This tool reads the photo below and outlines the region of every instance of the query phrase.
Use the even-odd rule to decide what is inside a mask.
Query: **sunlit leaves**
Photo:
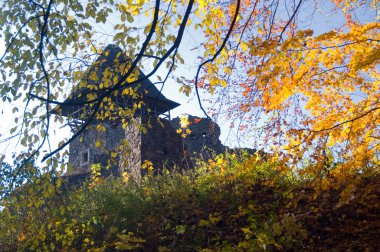
[[[284,23],[272,21],[271,15],[275,15],[276,8],[257,2],[259,8],[252,11],[252,4],[244,2],[238,23],[226,48],[228,53],[213,64],[208,64],[198,86],[206,89],[211,93],[215,92],[223,98],[218,98],[219,104],[227,106],[227,112],[231,118],[239,118],[250,126],[256,132],[264,131],[269,135],[262,140],[268,148],[278,151],[278,145],[294,155],[297,164],[303,154],[321,161],[325,158],[319,151],[326,148],[336,149],[335,157],[360,165],[359,157],[360,153],[367,157],[369,152],[374,153],[378,145],[378,139],[368,137],[378,131],[378,127],[372,123],[379,120],[375,115],[378,109],[379,95],[375,88],[379,75],[378,71],[379,55],[379,25],[375,22],[360,23],[347,16],[346,27],[339,30],[332,30],[314,37],[312,30],[297,30],[297,26],[290,21],[289,31],[283,32]],[[212,55],[219,41],[220,31],[226,31],[228,26],[223,19],[214,16],[219,25],[218,32],[210,28],[212,20],[204,19],[209,28],[204,30],[209,39],[204,47],[208,49],[204,56]],[[221,9],[225,14],[233,12],[234,4],[230,4]],[[345,3],[348,8],[356,8],[362,4],[350,3]],[[279,139],[270,135],[287,136]],[[210,14],[213,7],[208,7]],[[222,80],[228,81],[226,86]],[[256,126],[258,118],[261,122]],[[263,137],[258,132],[257,137]]]
[[[206,38],[195,47],[199,50],[198,63],[213,58],[201,70],[196,86],[216,95],[211,100],[228,106],[226,113],[230,119],[240,118],[239,129],[254,127],[253,131],[265,147],[278,150],[282,147],[298,161],[304,153],[323,162],[325,157],[319,157],[323,150],[337,148],[336,158],[342,153],[342,159],[365,160],[359,156],[375,154],[378,150],[378,124],[379,80],[378,65],[380,60],[379,27],[377,22],[359,22],[350,15],[354,9],[363,6],[375,6],[373,1],[332,1],[345,13],[347,21],[344,27],[315,36],[311,30],[300,30],[291,15],[296,9],[295,3],[286,2],[250,1],[242,0],[235,24],[225,46],[221,47],[232,22],[236,7],[236,1],[196,1],[186,20],[186,30],[180,32]],[[160,1],[160,7],[156,10],[154,1],[54,1],[49,16],[45,16],[49,1],[41,4],[11,0],[1,4],[2,15],[0,25],[7,51],[0,64],[2,78],[4,82],[0,84],[0,94],[3,101],[22,102],[29,107],[14,120],[21,125],[12,125],[10,134],[21,134],[20,144],[32,150],[50,136],[49,125],[56,104],[77,92],[72,98],[89,102],[80,112],[80,119],[88,119],[93,112],[96,120],[119,121],[125,127],[135,111],[143,106],[143,102],[135,102],[127,109],[115,103],[110,97],[119,96],[134,100],[140,96],[135,88],[129,87],[127,83],[134,83],[141,77],[135,69],[130,71],[131,66],[143,68],[154,76],[161,70],[166,71],[158,77],[160,84],[164,84],[180,66],[187,63],[187,49],[181,46],[179,29],[182,25],[188,5],[187,1]],[[112,67],[103,67],[103,62],[95,63],[106,43],[114,43],[122,48],[126,62],[114,61]],[[194,89],[194,81],[187,81],[187,77],[175,78],[181,86],[179,91],[189,96]],[[158,17],[156,26],[152,23],[155,13]],[[286,10],[290,11],[288,16],[279,13]],[[221,113],[214,106],[212,113]],[[153,37],[145,41],[149,33]],[[98,132],[104,132],[104,128],[98,128]]]

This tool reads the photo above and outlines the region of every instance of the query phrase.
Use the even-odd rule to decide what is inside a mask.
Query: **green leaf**
[[[175,232],[178,234],[184,234],[186,230],[186,226],[184,225],[178,225],[177,227],[176,225]]]
[[[128,22],[132,23],[134,20],[133,16],[129,13],[127,11],[126,15],[127,13],[127,18]]]

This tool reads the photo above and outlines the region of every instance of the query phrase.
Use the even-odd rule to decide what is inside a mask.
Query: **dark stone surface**
[[[127,126],[125,130],[126,142],[127,146],[120,155],[120,162],[119,167],[122,172],[126,172],[138,180],[146,171],[141,169],[144,161],[148,161],[152,163],[155,173],[159,173],[164,168],[172,169],[177,166],[182,168],[187,166],[190,163],[183,154],[183,148],[181,138],[171,126],[168,120],[151,116],[147,116],[145,117],[136,118],[134,123]],[[141,130],[141,125],[145,125],[145,130]]]
[[[67,192],[83,185],[83,183],[91,177],[91,173],[89,172],[85,172],[87,173],[75,174],[68,174],[64,176],[63,177],[63,181],[61,189]]]
[[[150,125],[146,134],[142,133],[142,141],[141,150],[143,150],[142,155],[142,160],[148,160],[152,162],[156,168],[165,167],[172,170],[176,166],[183,168],[187,168],[187,161],[184,155],[183,146],[180,135],[173,129],[168,120],[162,119],[152,118],[146,123]]]
[[[180,135],[173,129],[168,120],[153,116],[146,115],[137,118],[124,129],[120,126],[114,127],[109,123],[104,122],[100,123],[106,128],[106,132],[98,132],[95,126],[86,130],[82,136],[74,140],[70,145],[69,163],[73,166],[74,171],[70,172],[71,175],[89,173],[93,164],[99,164],[103,167],[110,166],[109,169],[103,170],[102,174],[106,176],[111,174],[117,176],[124,172],[128,172],[132,177],[139,178],[142,172],[141,167],[145,160],[152,162],[156,172],[159,172],[164,166],[169,169],[173,169],[176,166],[186,168],[190,166],[189,160],[184,156],[183,145]],[[117,152],[116,162],[109,165],[110,155],[111,150]],[[104,148],[95,147],[98,140],[102,141]],[[89,162],[83,163],[83,155],[88,155]]]
[[[190,123],[188,127],[192,132],[182,139],[183,144],[188,154],[192,160],[200,158],[200,159],[207,160],[215,154],[219,154],[224,152],[226,148],[219,139],[220,135],[220,127],[215,122],[210,119],[206,118],[201,118],[194,116],[189,115],[188,118]],[[180,129],[180,118],[176,117],[170,122],[174,129]]]

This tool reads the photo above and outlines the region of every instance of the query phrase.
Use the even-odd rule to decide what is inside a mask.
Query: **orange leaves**
[[[195,125],[196,124],[202,121],[202,119],[200,118],[195,118],[194,121]]]
[[[228,55],[215,64],[207,66],[203,80],[212,86],[224,78],[229,80],[228,86],[220,94],[228,93],[229,101],[234,101],[229,110],[231,117],[248,119],[272,116],[265,123],[266,133],[285,136],[287,138],[273,142],[281,146],[289,145],[288,151],[299,161],[305,151],[313,158],[323,160],[318,157],[324,148],[338,149],[337,156],[342,156],[345,160],[358,161],[350,164],[358,165],[368,159],[366,153],[373,153],[369,150],[379,145],[379,140],[373,137],[377,127],[373,122],[378,120],[376,105],[380,102],[379,86],[380,78],[378,67],[380,60],[380,25],[376,23],[351,23],[339,30],[332,30],[314,37],[312,30],[297,30],[294,25],[284,41],[280,43],[275,34],[279,34],[283,25],[274,23],[271,31],[274,36],[268,36],[268,24],[259,20],[259,13],[266,15],[271,13],[268,8],[265,12],[260,8],[249,22],[243,14],[238,22],[242,26],[249,24],[245,29],[236,27],[228,45]],[[204,45],[211,50],[218,42],[219,32],[211,29],[210,40]],[[223,69],[226,76],[215,75]],[[218,93],[219,84],[214,87]],[[253,119],[250,123],[254,124],[258,123]],[[243,7],[242,13],[247,12]],[[223,23],[219,20],[221,28]],[[296,149],[290,151],[295,145]],[[269,137],[264,139],[274,139]]]
[[[240,111],[245,112],[250,112],[251,110],[252,105],[249,103],[243,103],[245,104],[241,104],[239,108]]]
[[[238,20],[224,51],[216,61],[205,66],[200,87],[218,95],[217,101],[226,106],[229,117],[243,119],[242,124],[253,131],[264,143],[277,151],[283,146],[288,146],[287,151],[292,154],[295,160],[301,160],[304,154],[319,162],[323,159],[323,149],[336,149],[336,157],[340,157],[356,165],[368,158],[360,158],[371,152],[372,148],[376,149],[380,142],[379,138],[375,138],[377,126],[372,122],[379,121],[376,106],[380,101],[380,75],[378,67],[380,60],[380,24],[376,22],[357,22],[350,16],[350,11],[363,5],[369,6],[371,1],[356,1],[335,0],[334,3],[345,11],[347,20],[345,26],[334,29],[313,37],[313,30],[299,30],[296,22],[290,22],[286,31],[282,31],[288,21],[273,17],[275,10],[263,2],[242,1]],[[228,20],[235,7],[232,3],[221,7],[214,2],[203,6],[201,16],[207,40],[204,44],[206,58],[219,48],[221,38],[229,30]]]
[[[252,91],[252,87],[247,86],[245,83],[243,83],[239,85],[244,88],[243,96],[247,97],[250,93]]]

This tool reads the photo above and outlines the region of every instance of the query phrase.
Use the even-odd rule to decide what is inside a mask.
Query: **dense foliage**
[[[379,161],[379,77],[380,47],[378,1],[371,0],[359,1],[333,0],[329,1],[285,0],[238,0],[234,1],[196,0],[183,1],[161,0],[152,1],[142,0],[135,1],[95,0],[88,1],[48,0],[34,1],[9,0],[1,2],[0,38],[4,45],[4,52],[0,57],[0,98],[10,108],[8,113],[13,119],[3,136],[5,140],[18,139],[18,148],[14,156],[21,161],[18,170],[24,169],[23,164],[33,159],[45,161],[47,170],[66,169],[62,157],[68,155],[63,150],[96,120],[106,121],[120,119],[125,127],[142,104],[135,99],[137,95],[130,87],[150,77],[160,87],[178,84],[179,92],[195,95],[206,115],[226,117],[239,131],[247,128],[254,141],[249,144],[258,149],[264,149],[279,153],[285,161],[296,166],[308,159],[319,163],[316,172],[328,161],[329,151],[336,161],[358,169],[369,162],[376,166]],[[74,134],[55,145],[50,143],[54,138],[54,125],[63,125],[62,109],[65,105],[73,110],[80,108],[80,121]],[[116,61],[104,68],[100,62],[94,62],[109,42],[121,47],[125,55],[123,62]],[[119,106],[111,98],[119,95],[136,100],[132,107]],[[331,26],[318,22],[330,15],[336,18]],[[204,107],[199,89],[203,89],[205,98],[214,106]],[[183,66],[193,66],[191,75]],[[145,70],[145,77],[139,74],[138,68]],[[71,93],[85,88],[86,92]],[[100,131],[105,131],[104,127],[96,127]],[[103,146],[100,140],[97,146]]]
[[[380,232],[379,207],[380,121],[380,44],[379,2],[374,0],[313,0],[240,0],[232,1],[202,0],[148,0],[7,0],[0,2],[0,43],[5,45],[0,57],[0,96],[2,111],[6,116],[1,122],[0,142],[18,146],[0,154],[0,231],[0,250],[179,250],[227,251],[268,250],[380,250],[375,238]],[[133,87],[148,78],[161,88],[176,83],[180,92],[194,95],[206,116],[224,117],[236,128],[254,137],[250,146],[273,154],[273,159],[265,161],[256,156],[236,156],[229,154],[199,164],[195,171],[171,171],[158,176],[148,175],[138,182],[125,175],[121,178],[101,178],[96,174],[81,187],[70,190],[61,175],[72,167],[67,166],[68,145],[92,126],[100,132],[108,133],[101,122],[118,121],[125,128],[136,116],[135,112],[144,105]],[[107,67],[94,59],[108,53],[101,50],[109,43],[119,46],[125,54],[119,62],[118,57]],[[333,27],[313,32],[314,13],[331,13],[335,18]],[[73,134],[53,143],[60,134],[53,129],[64,125],[74,127]],[[130,106],[119,105],[112,97],[119,96],[134,101]],[[112,161],[123,158],[118,145],[110,154]],[[206,109],[202,103],[202,92],[211,106]],[[104,143],[99,138],[95,145],[102,149]],[[186,136],[186,127],[181,127],[178,132]],[[194,66],[188,76],[187,66]],[[63,113],[65,108],[76,113]],[[41,167],[36,170],[33,159]],[[144,167],[151,173],[152,167]]]
[[[28,249],[69,251],[78,250],[105,251],[115,250],[174,251],[258,251],[330,250],[373,251],[380,249],[376,236],[380,231],[380,186],[378,182],[380,175],[378,167],[351,172],[339,169],[339,165],[331,165],[325,174],[315,177],[296,176],[289,168],[273,160],[265,161],[257,156],[227,154],[199,164],[195,170],[166,172],[158,176],[147,175],[138,183],[125,177],[104,179],[95,175],[82,186],[75,189],[66,189],[60,194],[59,184],[54,188],[41,177],[33,187],[41,188],[39,192],[35,190],[30,193],[31,185],[26,185],[13,196],[6,199],[1,203],[5,206],[0,215],[0,242],[2,250],[11,251]],[[45,195],[46,201],[38,201],[41,197],[40,193]]]

